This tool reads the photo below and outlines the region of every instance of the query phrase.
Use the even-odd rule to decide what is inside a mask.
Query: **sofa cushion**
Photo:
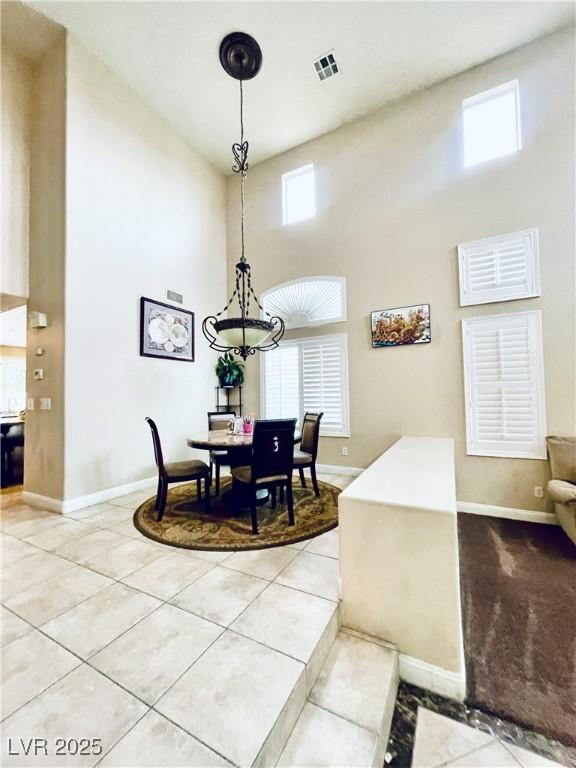
[[[547,438],[547,443],[550,460],[551,470],[552,477],[556,480],[563,480],[572,483],[576,483],[576,437],[561,437],[551,436]]]

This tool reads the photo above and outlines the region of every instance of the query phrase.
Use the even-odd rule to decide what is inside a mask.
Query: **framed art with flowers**
[[[194,313],[187,310],[182,309],[147,298],[141,296],[140,305],[140,355],[150,357],[162,358],[194,362]]]

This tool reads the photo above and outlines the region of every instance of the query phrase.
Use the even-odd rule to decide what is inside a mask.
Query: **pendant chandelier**
[[[220,62],[227,74],[240,82],[240,143],[233,143],[232,150],[234,159],[233,172],[240,175],[241,225],[241,252],[240,259],[235,268],[235,288],[225,307],[216,315],[205,317],[202,326],[204,335],[213,349],[238,355],[244,360],[257,351],[266,351],[276,348],[284,333],[285,327],[282,318],[268,314],[261,305],[251,283],[251,268],[245,257],[244,229],[245,217],[245,184],[248,168],[248,141],[244,141],[243,106],[243,81],[251,79],[257,75],[261,68],[262,54],[258,43],[250,35],[235,31],[224,38],[220,46]],[[255,311],[260,311],[266,319],[250,316],[250,304]],[[222,318],[223,313],[236,312],[236,300],[240,313]]]

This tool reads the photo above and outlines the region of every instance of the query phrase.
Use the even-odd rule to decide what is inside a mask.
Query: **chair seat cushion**
[[[294,453],[294,467],[308,465],[312,463],[312,455],[297,449]]]
[[[236,467],[231,470],[231,473],[234,479],[241,482],[247,483],[251,482],[251,473],[252,469],[251,466],[242,466],[240,467]],[[267,477],[259,478],[256,483],[258,485],[264,485],[276,482],[284,481],[288,480],[286,475],[276,475]]]
[[[191,460],[187,461],[181,461],[164,464],[167,477],[169,478],[178,477],[194,479],[208,475],[210,471],[208,465],[204,462],[200,460]]]

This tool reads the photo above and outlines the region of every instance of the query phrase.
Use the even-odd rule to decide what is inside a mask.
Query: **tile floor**
[[[558,764],[520,747],[496,738],[492,735],[429,710],[424,707],[419,707],[417,715],[416,729],[412,761],[413,768],[435,768],[439,766],[454,768],[559,768]]]
[[[314,655],[324,643],[323,656],[332,644],[338,627],[338,533],[336,529],[311,541],[271,550],[231,554],[177,550],[146,540],[131,524],[132,511],[152,493],[152,488],[63,516],[25,506],[16,493],[2,499],[0,530],[0,569],[2,666],[1,689],[3,745],[0,762],[5,766],[214,766],[264,764],[277,747],[270,740],[288,740],[289,733],[269,735],[271,724],[285,702],[299,712],[311,687],[307,674],[316,676]],[[554,766],[549,761],[421,708],[416,731],[413,766]],[[338,755],[349,742],[369,754],[372,744],[361,744],[345,708],[355,705],[339,690],[343,709],[336,728],[323,720],[336,717],[322,708],[322,677],[312,700],[307,702],[296,727],[302,732],[331,726]],[[75,740],[84,739],[86,755],[56,756],[56,739],[66,739],[66,750],[75,750]],[[32,736],[48,739],[48,756],[23,754]],[[289,752],[300,740],[291,738],[282,754],[281,765],[294,765],[299,755]],[[344,488],[352,478],[327,475],[325,480]],[[225,712],[226,729],[215,727],[214,711]],[[335,654],[333,663],[346,668],[346,648]],[[267,686],[254,688],[253,679],[267,680]],[[349,757],[352,766],[363,757],[357,752]]]
[[[287,701],[295,710],[294,723],[309,691],[306,668],[318,672],[317,647],[326,654],[338,630],[337,530],[295,546],[233,554],[172,549],[144,538],[131,524],[133,511],[152,491],[131,494],[63,516],[25,506],[17,494],[1,498],[0,551],[2,674],[0,691],[3,740],[2,765],[209,766],[266,762],[266,755],[280,752],[274,738],[286,741],[290,732],[267,736]],[[88,754],[64,757],[53,754],[57,739],[89,739]],[[31,737],[47,738],[49,755],[28,756],[21,754]],[[351,478],[330,476],[325,479],[344,488]],[[217,728],[225,709],[227,728]],[[254,680],[267,680],[267,686],[254,686]]]

